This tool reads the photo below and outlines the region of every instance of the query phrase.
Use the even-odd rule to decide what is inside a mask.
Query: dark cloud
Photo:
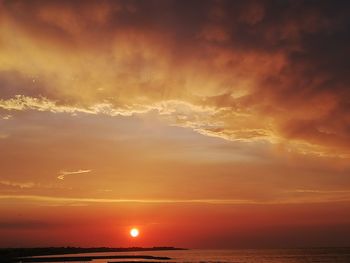
[[[63,76],[53,67],[54,63],[49,55],[46,62],[51,71],[40,88],[32,85],[20,68],[4,69],[0,76],[1,98],[8,98],[18,92],[27,96],[37,97],[42,95],[56,101],[84,105],[106,101],[122,107],[131,103],[146,104],[171,100],[185,101],[201,107],[213,107],[225,115],[216,114],[215,118],[223,122],[223,127],[206,129],[203,133],[210,132],[222,136],[226,130],[229,134],[244,134],[233,126],[238,121],[229,117],[230,113],[244,113],[254,116],[239,120],[242,129],[254,131],[252,135],[244,135],[250,138],[257,134],[272,134],[283,139],[300,141],[322,147],[341,148],[341,152],[348,152],[349,131],[350,81],[350,36],[349,1],[199,1],[176,1],[172,0],[144,1],[24,1],[1,1],[2,23],[4,27],[10,24],[17,34],[29,37],[35,46],[41,46],[44,52],[63,54],[67,57],[67,68],[73,71],[79,69],[79,76],[88,79],[88,83],[68,81],[74,74]],[[110,83],[102,92],[95,91],[106,82]],[[102,58],[105,64],[99,67],[94,61]],[[243,95],[237,96],[237,89],[244,90]],[[260,119],[260,126],[253,124],[255,119]],[[46,65],[41,69],[46,72]]]

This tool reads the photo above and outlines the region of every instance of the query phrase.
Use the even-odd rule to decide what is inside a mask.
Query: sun
[[[132,228],[130,231],[130,236],[134,238],[137,238],[135,237],[139,236],[139,230],[136,228]]]

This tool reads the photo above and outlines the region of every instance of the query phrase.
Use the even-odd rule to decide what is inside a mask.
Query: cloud
[[[4,120],[10,120],[12,117],[12,115],[8,114],[0,117]]]
[[[348,51],[350,20],[346,11],[349,7],[348,1],[328,2],[293,1],[277,3],[272,1],[204,1],[196,2],[152,1],[147,3],[127,1],[76,1],[72,2],[52,1],[2,1],[0,25],[0,82],[1,86],[0,107],[8,112],[34,110],[73,114],[77,113],[119,115],[127,116],[155,111],[171,120],[171,124],[190,128],[204,135],[219,137],[228,140],[252,141],[261,140],[283,145],[293,151],[348,158],[350,145],[349,90],[350,80],[348,72],[350,60]]]
[[[324,190],[308,189],[297,189],[292,192],[300,193],[321,194],[335,194],[333,193],[340,194],[350,194],[350,190]]]
[[[17,187],[23,189],[32,188],[36,186],[36,184],[32,182],[18,182],[6,180],[0,180],[0,185],[8,186],[13,187]]]
[[[11,135],[7,134],[0,133],[0,139],[6,139]]]
[[[24,200],[45,203],[45,202],[52,203],[77,203],[82,204],[105,203],[129,203],[152,204],[201,204],[224,205],[264,205],[287,204],[323,203],[346,202],[350,202],[350,196],[348,191],[347,193],[339,196],[314,196],[312,197],[308,196],[280,198],[279,200],[264,200],[242,199],[210,199],[206,198],[202,199],[127,199],[99,198],[61,197],[37,195],[0,195],[0,199],[11,200]]]
[[[57,179],[64,180],[66,175],[82,174],[87,173],[89,173],[93,170],[80,170],[82,169],[75,171],[60,171],[59,173],[59,177],[58,175]]]
[[[117,199],[95,198],[77,198],[55,197],[48,196],[30,195],[0,195],[0,199],[19,200],[27,200],[43,202],[59,202],[68,203],[72,202],[87,203],[144,203],[155,204],[188,203],[193,203],[216,204],[253,204],[258,203],[251,200],[229,199]]]
[[[58,185],[54,183],[49,183],[49,184],[38,182],[33,182],[3,179],[4,180],[0,180],[0,189],[4,192],[13,193],[17,192],[18,193],[28,192],[47,191],[51,192],[57,190],[72,190],[72,188],[63,187],[62,185]]]
[[[11,111],[35,110],[40,111],[47,111],[55,113],[68,113],[72,114],[79,113],[93,114],[97,114],[101,113],[106,114],[113,116],[119,116],[117,115],[125,116],[129,116],[135,113],[139,113],[146,112],[146,109],[119,109],[113,108],[112,104],[106,103],[101,103],[92,105],[87,108],[69,105],[60,105],[56,102],[43,97],[38,98],[34,97],[30,97],[21,95],[16,95],[15,97],[10,99],[4,100],[0,99],[0,108]]]

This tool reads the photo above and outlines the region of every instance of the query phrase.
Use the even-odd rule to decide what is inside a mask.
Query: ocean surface
[[[172,258],[172,259],[164,262],[195,263],[317,263],[350,263],[350,248],[315,248],[311,249],[269,249],[221,250],[204,250],[194,249],[190,250],[158,251],[130,252],[122,252],[118,253],[114,252],[108,253],[96,253],[74,254],[75,255],[90,256],[100,255],[98,256],[111,255],[142,255],[163,256]],[[115,260],[98,259],[89,262],[98,263],[105,263],[109,261],[117,262],[120,261],[140,261],[159,262],[159,260],[132,260],[126,259]],[[68,255],[72,256],[73,254]]]

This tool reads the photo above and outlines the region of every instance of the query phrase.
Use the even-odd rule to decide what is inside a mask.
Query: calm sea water
[[[178,251],[148,251],[144,252],[110,253],[96,253],[82,254],[85,255],[140,255],[167,256],[173,259],[165,262],[196,263],[317,263],[350,263],[350,248],[326,248],[324,249],[261,249],[255,250],[251,249],[245,250],[198,250],[198,249]],[[122,260],[93,260],[92,263],[105,263],[108,261],[124,261]]]

